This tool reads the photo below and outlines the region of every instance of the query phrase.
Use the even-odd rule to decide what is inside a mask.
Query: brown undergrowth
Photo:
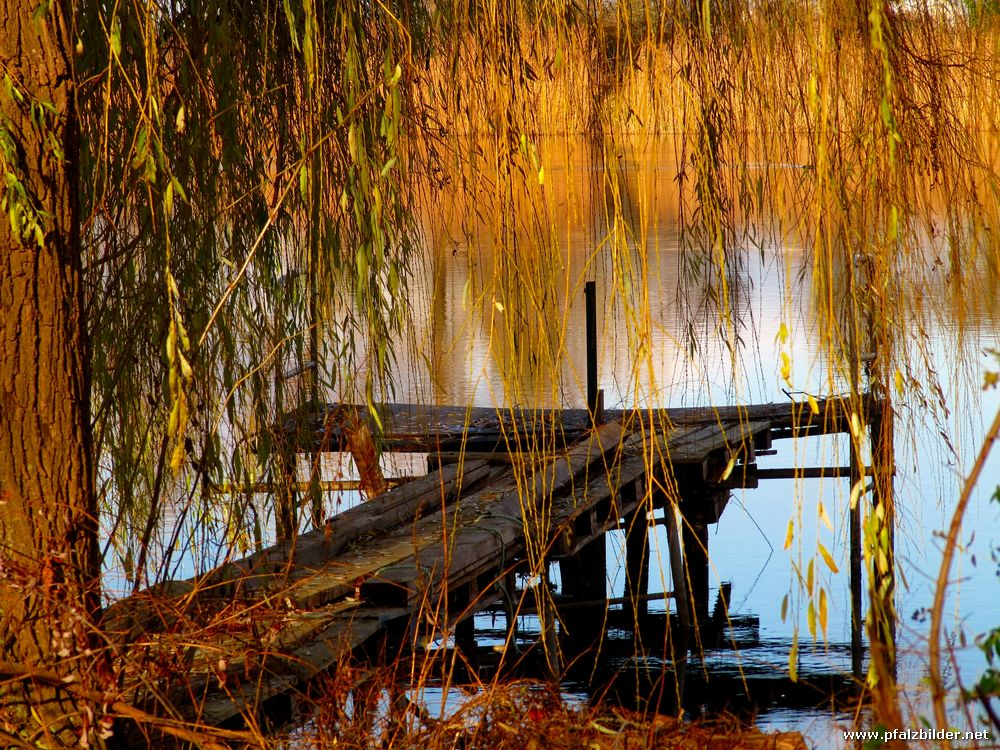
[[[584,706],[564,701],[555,685],[528,681],[517,681],[502,684],[466,697],[457,710],[445,719],[432,719],[399,694],[391,703],[402,711],[382,728],[381,745],[395,748],[461,748],[465,750],[569,750],[579,748],[591,750],[627,750],[631,748],[662,748],[726,750],[751,749],[797,750],[806,746],[799,732],[765,734],[731,715],[693,722],[660,714],[653,716],[604,705]],[[354,748],[373,747],[372,728],[342,722],[320,709],[309,733],[298,740],[304,746]]]

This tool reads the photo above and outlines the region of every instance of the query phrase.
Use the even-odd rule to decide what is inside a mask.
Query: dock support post
[[[275,496],[275,522],[276,540],[280,542],[292,539],[297,532],[296,493],[294,488],[296,467],[296,456],[288,442],[287,436],[281,436],[277,448],[274,467],[276,474],[277,492]]]
[[[596,282],[588,280],[585,284],[586,332],[587,360],[587,405],[591,427],[603,422],[603,393],[598,389],[597,359]]]
[[[638,508],[626,519],[626,595],[631,601],[631,607],[634,618],[634,623],[637,627],[640,619],[648,613],[648,603],[645,595],[648,589],[650,551],[648,537],[647,509],[645,504],[640,504]],[[635,502],[636,483],[630,483],[621,487],[622,501],[623,505],[629,505]]]
[[[873,568],[876,579],[871,586],[873,600],[875,633],[870,637],[873,658],[878,658],[880,668],[886,669],[894,681],[897,677],[896,648],[895,568],[894,551],[895,513],[893,484],[894,468],[894,444],[892,407],[888,396],[884,396],[872,405],[873,410],[869,426],[873,473],[873,504],[877,533]]]
[[[557,614],[552,595],[549,589],[548,563],[546,563],[544,579],[536,588],[536,604],[541,630],[543,647],[547,670],[551,679],[558,680],[562,677],[562,668],[556,626]]]
[[[860,497],[849,508],[850,581],[851,611],[851,641],[852,675],[858,679],[863,678],[863,668],[864,650],[862,634],[863,623],[862,600],[862,588],[861,510]],[[855,486],[862,480],[861,469],[862,464],[856,441],[850,436],[850,478],[852,494]]]
[[[695,624],[699,626],[707,621],[708,616],[709,582],[708,532],[706,524],[687,517],[684,523],[682,535],[685,561]]]
[[[668,500],[664,505],[664,515],[667,525],[669,557],[674,597],[677,607],[677,613],[680,624],[685,629],[690,628],[692,623],[690,611],[691,604],[687,584],[687,576],[682,547],[680,512],[676,504]]]
[[[478,672],[479,667],[478,650],[475,634],[475,618],[473,614],[458,621],[455,626],[455,646],[461,654],[464,660],[464,665],[470,673],[468,677],[472,678],[474,673]]]
[[[607,599],[607,573],[606,564],[607,546],[605,534],[601,534],[571,557],[564,558],[559,562],[562,585],[562,594],[572,602],[603,601]],[[560,615],[566,627],[566,635],[573,643],[574,651],[583,651],[595,645],[603,637],[604,613],[598,614],[593,607],[569,608]]]
[[[515,601],[516,591],[516,575],[514,569],[510,569],[503,573],[502,594],[506,623],[506,636],[508,649],[516,647],[518,625],[517,616],[518,605]]]

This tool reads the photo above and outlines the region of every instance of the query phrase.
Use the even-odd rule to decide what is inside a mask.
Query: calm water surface
[[[734,236],[740,260],[728,273],[730,327],[718,327],[718,306],[704,298],[706,283],[691,279],[692,257],[698,257],[698,238],[680,236],[679,219],[693,207],[678,190],[676,147],[671,143],[620,146],[606,171],[592,144],[556,141],[540,146],[546,191],[524,197],[515,211],[500,211],[489,195],[468,196],[446,189],[421,218],[427,250],[412,287],[414,315],[399,370],[395,399],[435,403],[582,406],[585,400],[583,282],[597,280],[600,338],[599,373],[607,407],[657,407],[785,401],[789,385],[781,376],[781,354],[790,355],[793,389],[821,396],[846,388],[829,370],[818,341],[822,327],[814,314],[810,252],[794,212],[743,219]],[[704,656],[704,675],[742,670],[749,677],[787,675],[790,643],[796,630],[801,644],[800,672],[812,678],[850,674],[850,613],[847,548],[848,480],[765,480],[758,489],[736,491],[720,522],[710,528],[711,584],[732,583],[731,613],[760,619],[754,638],[740,649],[707,650]],[[913,373],[936,372],[941,391],[905,389],[896,406],[899,674],[910,716],[932,716],[925,690],[927,611],[932,602],[942,543],[964,477],[1000,402],[997,391],[981,391],[982,372],[998,365],[984,350],[998,346],[998,322],[988,310],[966,312],[961,328],[944,316],[924,322],[921,336],[901,322],[901,335],[918,344],[909,356]],[[989,500],[1000,481],[1000,455],[988,461],[964,525],[962,551],[953,568],[946,625],[954,661],[947,671],[950,687],[975,681],[985,664],[972,639],[1000,623],[998,565],[990,553],[1000,547],[1000,504]],[[761,709],[756,722],[764,728],[801,730],[815,747],[841,747],[840,728],[850,728],[853,716],[833,713],[818,694],[815,707],[789,706],[776,693]],[[805,602],[794,573],[816,555],[818,541],[833,551],[840,573],[818,566],[831,602],[827,638],[812,643],[805,622]],[[760,457],[761,467],[844,465],[849,460],[845,436],[776,441],[777,455]],[[753,164],[776,193],[792,195],[809,175],[794,162]],[[665,533],[660,526],[652,533],[650,591],[670,590]],[[608,547],[609,595],[622,595],[621,540],[614,537]],[[183,555],[171,577],[181,577],[213,560]],[[421,699],[446,711],[457,700],[430,687]],[[800,518],[796,543],[783,549],[787,524]],[[834,523],[832,532],[818,520],[821,501]],[[354,501],[346,494],[330,500],[332,511]],[[540,296],[533,273],[549,281],[549,292]],[[992,283],[982,281],[982,294],[996,298]],[[781,601],[789,595],[789,617],[781,619]],[[489,617],[479,617],[481,629],[493,627]],[[928,257],[940,251],[927,239]],[[110,570],[109,586],[122,582]],[[950,714],[962,725],[961,711]]]
[[[694,246],[680,237],[678,218],[687,199],[678,192],[673,144],[623,148],[610,180],[585,145],[551,147],[547,181],[558,182],[546,198],[541,233],[558,239],[562,261],[554,272],[557,300],[547,309],[540,303],[512,329],[530,340],[533,326],[557,328],[554,366],[518,369],[499,316],[513,312],[504,301],[510,271],[497,265],[497,246],[513,246],[537,263],[530,220],[518,215],[510,232],[486,209],[470,200],[442,201],[440,212],[424,217],[430,252],[419,292],[428,313],[417,327],[405,390],[405,398],[486,406],[510,402],[579,406],[584,404],[583,280],[597,279],[600,338],[600,381],[608,407],[692,405],[786,401],[788,385],[780,373],[782,351],[791,356],[793,389],[821,396],[847,388],[828,369],[814,313],[810,251],[795,229],[795,218],[764,217],[761,229],[744,223],[739,266],[731,276],[734,327],[742,341],[733,360],[713,306],[698,308],[702,288],[684,277]],[[789,648],[796,629],[801,645],[800,672],[811,677],[850,674],[850,611],[847,544],[848,480],[764,480],[758,489],[736,491],[720,522],[710,528],[712,589],[724,581],[732,583],[731,612],[759,617],[759,644],[704,654],[707,671],[741,669],[749,676],[787,674]],[[905,389],[897,401],[896,450],[899,677],[910,716],[932,716],[925,688],[927,619],[941,556],[941,533],[947,529],[965,474],[1000,403],[996,390],[981,391],[982,373],[998,366],[986,350],[997,346],[998,320],[987,309],[962,312],[962,327],[945,315],[899,334],[919,343],[908,356],[912,373],[935,373],[941,391]],[[982,654],[973,644],[974,637],[1000,624],[1000,569],[990,554],[1000,546],[1000,503],[989,501],[1000,482],[1000,455],[988,460],[964,525],[962,553],[954,563],[945,624],[953,659],[946,672],[950,688],[975,681],[985,665]],[[841,747],[840,728],[852,728],[853,716],[833,714],[820,696],[815,708],[783,706],[780,693],[757,716],[762,728],[803,730],[812,746]],[[818,541],[833,551],[840,573],[817,564],[831,603],[827,639],[812,643],[805,622],[806,600],[793,572],[815,555]],[[844,465],[849,461],[846,435],[776,441],[777,455],[760,457],[761,467]],[[649,291],[642,337],[615,280],[615,253],[645,255],[649,267],[631,288]],[[670,590],[665,530],[658,526],[653,537],[650,591]],[[753,166],[768,171],[775,189],[791,191],[804,177],[798,165]],[[621,541],[609,545],[609,595],[622,595]],[[798,538],[789,551],[783,548],[788,521],[802,519]],[[952,706],[953,720],[974,730],[985,726]],[[822,502],[834,524],[832,532],[819,521],[818,503]],[[922,252],[931,259],[942,251],[926,235]],[[608,245],[615,227],[627,236],[619,249]],[[784,621],[779,610],[786,593],[792,603]],[[995,296],[995,285],[983,278],[982,294]],[[945,269],[928,284],[943,289]],[[692,355],[688,335],[692,330],[700,348]],[[790,333],[784,345],[778,335],[783,324]],[[512,386],[511,372],[524,376]]]

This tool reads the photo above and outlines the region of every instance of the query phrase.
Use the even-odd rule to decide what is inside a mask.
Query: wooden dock
[[[588,410],[532,410],[384,405],[374,415],[355,405],[323,405],[285,415],[275,434],[281,457],[274,480],[288,530],[297,528],[300,497],[295,491],[294,455],[348,450],[359,423],[383,433],[382,451],[427,453],[428,473],[386,491],[299,534],[191,580],[167,582],[110,607],[105,626],[124,641],[149,650],[151,657],[180,668],[187,677],[182,685],[147,678],[131,690],[135,705],[179,710],[181,716],[214,726],[258,725],[262,705],[306,690],[313,679],[357,658],[376,658],[436,641],[461,646],[475,640],[473,614],[499,606],[508,614],[510,646],[519,612],[532,608],[542,624],[541,650],[554,673],[568,638],[587,647],[603,636],[588,607],[606,603],[606,533],[617,528],[626,532],[627,570],[624,605],[641,618],[648,603],[649,525],[667,525],[674,599],[682,628],[695,628],[708,618],[708,525],[719,521],[733,487],[756,487],[762,476],[792,476],[757,469],[756,457],[777,439],[850,431],[852,422],[867,424],[877,405],[867,397],[853,403],[839,399],[735,407],[603,412],[603,423],[594,426]],[[855,476],[855,465],[798,470],[800,476]],[[559,563],[564,584],[556,596],[547,584],[547,568]]]

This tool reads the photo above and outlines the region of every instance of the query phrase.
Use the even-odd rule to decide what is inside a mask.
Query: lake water
[[[554,141],[541,150],[547,192],[533,195],[539,207],[503,215],[487,194],[474,199],[446,192],[436,212],[423,217],[430,251],[420,284],[412,354],[400,397],[443,403],[584,405],[583,281],[598,281],[599,377],[607,407],[656,407],[784,401],[790,384],[781,375],[782,351],[790,356],[793,389],[821,396],[847,388],[829,369],[814,303],[811,248],[794,218],[769,216],[740,220],[738,263],[729,277],[733,327],[719,331],[717,306],[698,307],[705,285],[684,276],[698,243],[682,237],[679,217],[692,206],[678,188],[675,143],[619,146],[610,176],[587,144]],[[898,335],[910,344],[900,369],[919,378],[922,390],[905,387],[896,402],[896,458],[899,678],[908,717],[933,717],[925,688],[928,618],[941,556],[941,533],[947,529],[967,471],[1000,404],[998,391],[981,389],[983,373],[999,364],[986,350],[997,347],[998,320],[993,313],[996,285],[985,271],[977,283],[985,303],[970,304],[950,318],[943,298],[940,313],[921,320],[900,315]],[[801,644],[800,671],[814,677],[851,674],[847,526],[849,481],[831,480],[762,480],[758,489],[736,491],[719,524],[710,527],[711,583],[732,582],[731,613],[759,617],[759,645],[705,653],[708,671],[739,666],[749,676],[788,672],[788,651],[796,628]],[[989,501],[1000,482],[1000,454],[988,459],[963,527],[962,550],[953,567],[945,627],[952,660],[946,670],[949,688],[976,681],[986,662],[972,640],[1000,623],[1000,568],[991,554],[1000,547],[1000,503]],[[814,747],[842,747],[841,728],[852,728],[852,715],[835,715],[819,696],[816,707],[783,706],[780,694],[762,708],[757,723],[764,728],[801,730]],[[833,551],[840,573],[819,566],[831,602],[827,640],[811,643],[795,569],[817,555],[817,541]],[[845,465],[849,459],[846,435],[775,442],[778,454],[759,458],[761,467]],[[797,164],[756,164],[775,190],[793,193],[810,175]],[[946,267],[930,260],[916,300],[899,299],[899,305],[934,309],[925,295],[946,294]],[[663,526],[654,533],[650,591],[671,590]],[[609,545],[609,594],[622,595],[621,543]],[[517,339],[550,346],[545,362],[524,362],[516,347]],[[921,232],[920,256],[935,260],[947,251],[943,241]],[[951,714],[956,725],[983,730],[983,724],[952,703]],[[788,521],[801,518],[800,542],[783,550]],[[542,298],[533,270],[551,279],[552,300]],[[832,532],[818,520],[821,501],[834,522]],[[509,247],[521,260],[504,260],[497,248]],[[786,593],[792,603],[785,621],[779,612]],[[927,373],[934,373],[941,392],[932,389]],[[692,355],[689,335],[693,332],[699,350]],[[519,316],[514,324],[499,320],[504,315]],[[630,272],[630,284],[615,280]]]
[[[681,219],[696,208],[678,186],[677,145],[671,142],[618,145],[605,170],[599,148],[581,141],[552,141],[538,145],[545,183],[504,204],[484,184],[474,196],[462,191],[459,172],[420,218],[427,250],[411,286],[412,321],[397,372],[396,401],[583,407],[585,390],[584,281],[598,281],[599,379],[607,407],[657,407],[785,401],[788,388],[821,396],[846,391],[846,384],[829,367],[814,302],[811,250],[799,215],[744,214],[733,227],[731,265],[725,275],[728,299],[720,304],[707,295],[710,285],[691,271],[702,256],[697,238],[680,231]],[[966,472],[1000,403],[998,391],[981,389],[983,372],[1000,366],[985,350],[999,345],[995,286],[984,270],[976,286],[981,294],[951,320],[946,314],[918,320],[899,315],[899,337],[909,343],[904,370],[918,378],[920,390],[907,383],[896,401],[896,476],[899,639],[899,677],[909,717],[932,717],[925,687],[927,618],[941,555],[941,532],[947,528]],[[711,597],[721,581],[732,583],[731,613],[760,620],[754,639],[739,649],[709,649],[703,654],[706,678],[740,669],[748,676],[787,674],[789,648],[796,629],[801,644],[800,671],[811,678],[850,675],[850,609],[847,549],[848,480],[764,480],[758,489],[736,491],[720,522],[710,527]],[[949,688],[975,681],[986,663],[973,638],[1000,624],[1000,568],[991,553],[1000,547],[1000,503],[989,501],[1000,482],[1000,456],[990,456],[968,512],[948,597]],[[813,747],[843,747],[840,728],[852,728],[853,716],[833,713],[819,693],[813,707],[775,695],[762,706],[756,722],[763,728],[801,730]],[[832,551],[840,573],[818,566],[831,603],[827,638],[813,643],[806,628],[805,605],[794,571],[816,555],[819,541]],[[759,458],[761,467],[844,465],[849,460],[845,435],[776,442],[777,454]],[[779,205],[811,178],[795,160],[780,164],[754,163]],[[671,589],[663,526],[652,532],[650,591]],[[622,595],[621,542],[609,543],[609,595]],[[212,552],[182,554],[170,577],[182,577],[212,561]],[[945,267],[930,270],[921,295],[946,288]],[[955,724],[984,729],[952,703]],[[799,519],[796,544],[782,548],[791,518]],[[928,235],[920,252],[931,258],[943,252]],[[429,690],[422,699],[448,707],[452,699]],[[354,500],[346,493],[329,499],[331,512]],[[833,522],[832,532],[818,518],[821,501]],[[208,548],[219,549],[211,532],[197,532]],[[782,353],[790,357],[789,379],[782,377]],[[918,376],[934,372],[940,392]],[[123,587],[119,576],[109,570],[109,588]],[[784,621],[779,610],[786,594],[792,603]],[[719,326],[720,308],[731,324]]]

